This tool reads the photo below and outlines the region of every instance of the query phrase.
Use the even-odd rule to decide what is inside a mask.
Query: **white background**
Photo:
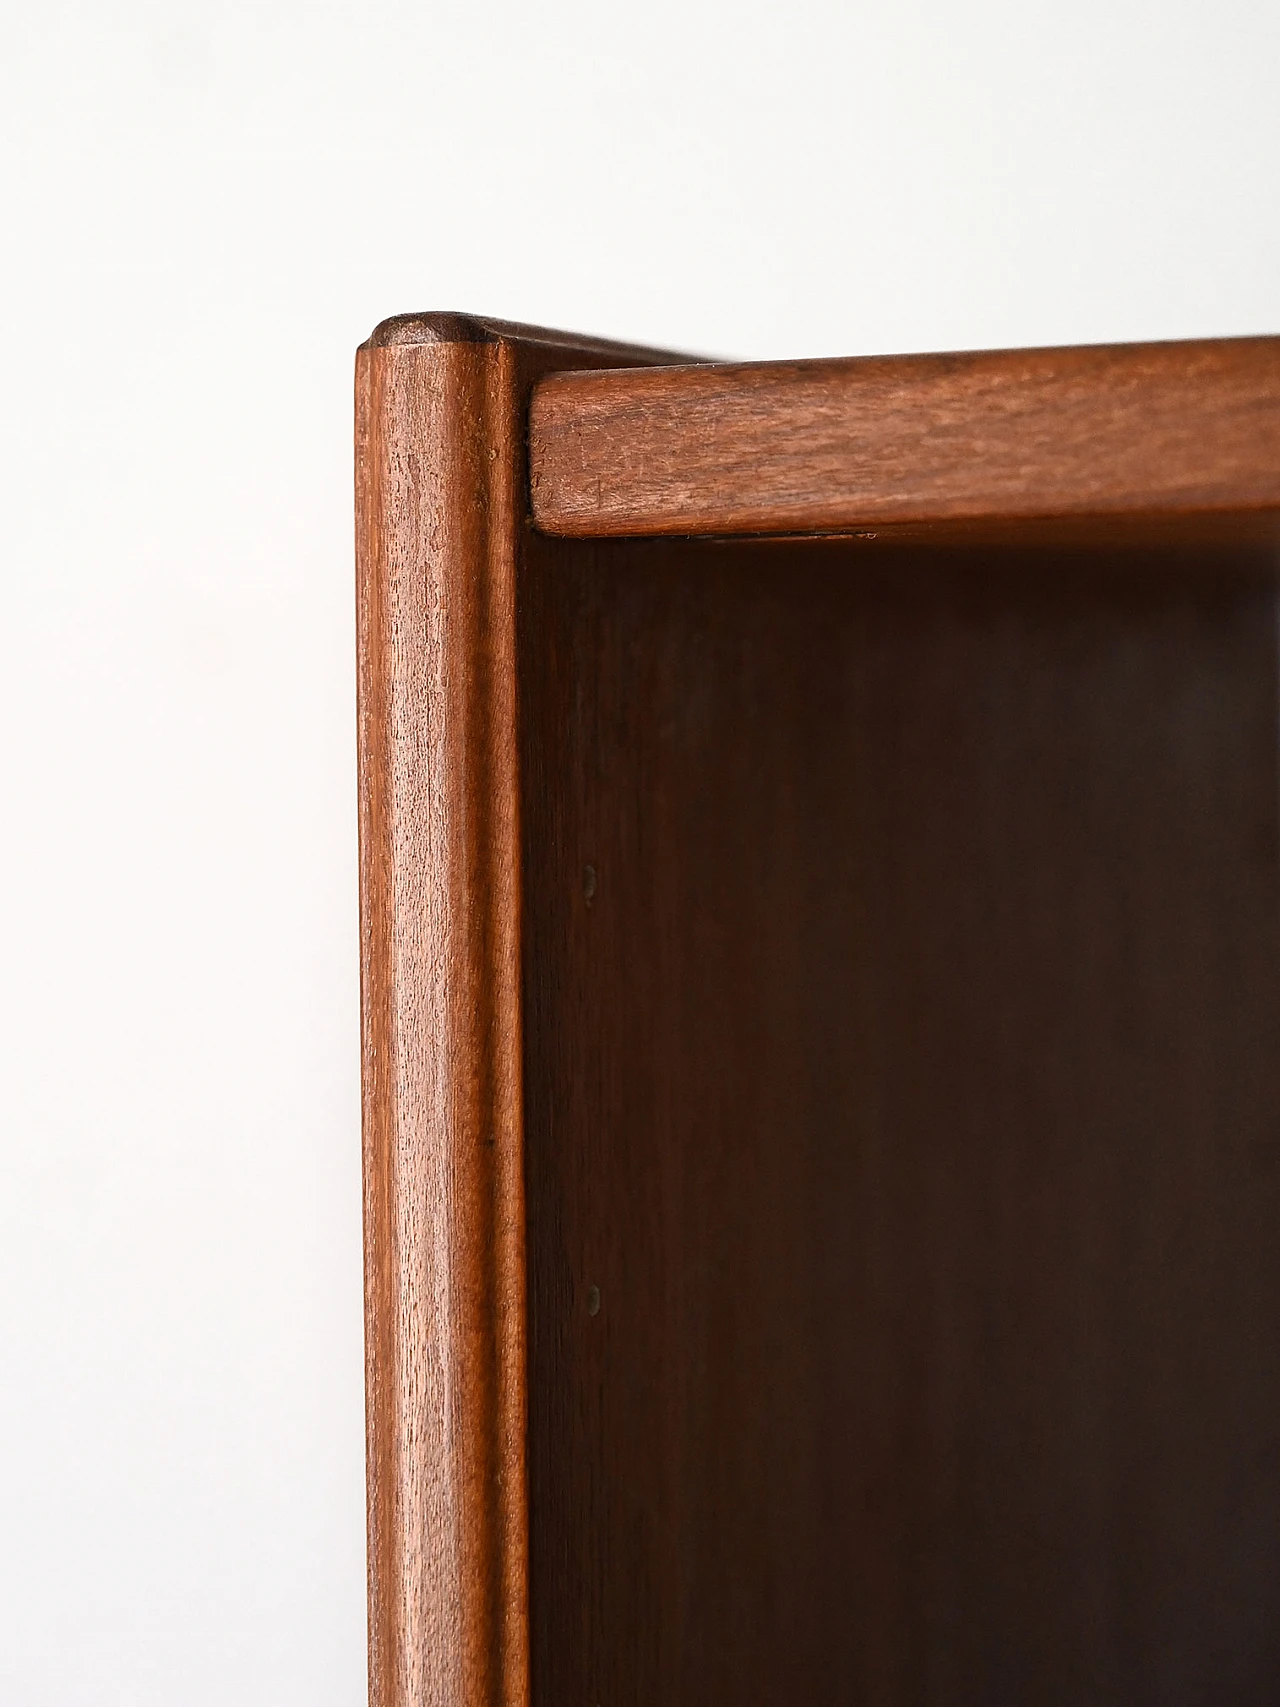
[[[4,337],[0,459],[0,1697],[6,1707],[335,1707],[365,1699],[350,441],[351,352],[380,317],[412,308],[456,308],[708,352],[759,357],[1280,331],[1280,9],[1273,0],[788,4],[388,4],[383,0],[15,5],[0,37],[0,284]]]

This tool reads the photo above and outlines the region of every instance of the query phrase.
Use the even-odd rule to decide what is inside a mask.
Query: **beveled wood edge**
[[[684,364],[552,374],[534,390],[529,423],[531,506],[537,527],[559,537],[736,536],[840,537],[962,530],[978,536],[984,527],[1134,517],[1155,531],[1185,517],[1280,510],[1280,337],[1261,337],[770,362]]]

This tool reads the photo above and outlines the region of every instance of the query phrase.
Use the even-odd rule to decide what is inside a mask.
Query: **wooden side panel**
[[[511,373],[493,344],[443,343],[361,352],[359,384],[361,763],[370,1535],[371,1699],[375,1707],[527,1700],[524,1432],[524,1301],[519,1004],[518,774],[515,740]]]
[[[357,510],[371,1707],[518,1707],[528,1699],[525,1299],[521,1054],[519,764],[516,728],[515,600],[527,505],[525,426],[531,384],[557,364],[645,359],[645,354],[447,314],[386,321],[357,359]]]
[[[1234,512],[1237,527],[1250,511],[1280,520],[1280,337],[1161,344],[671,368],[646,372],[585,372],[552,376],[534,394],[531,418],[531,471],[534,513],[542,529],[569,537],[831,532],[917,526],[1007,524],[1011,519],[1108,517],[1147,521]]]
[[[1272,1699],[1280,1670],[1280,982],[1275,601],[1269,565],[865,553],[851,575],[848,548],[660,543],[531,550],[521,591],[533,1700],[542,1707],[802,1703],[1246,1704]]]

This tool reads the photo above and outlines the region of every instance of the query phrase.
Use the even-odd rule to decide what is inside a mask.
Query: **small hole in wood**
[[[589,1315],[593,1317],[599,1313],[601,1306],[601,1294],[598,1286],[592,1284],[587,1291],[587,1310]]]
[[[597,878],[595,868],[588,863],[584,868],[583,875],[583,893],[585,902],[587,906],[591,905],[595,896],[597,887]]]

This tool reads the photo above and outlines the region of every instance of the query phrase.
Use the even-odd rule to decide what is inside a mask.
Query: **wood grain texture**
[[[1241,446],[1274,445],[1274,341],[1184,347],[1178,382],[1157,349],[922,360],[912,423],[883,400],[879,499],[918,505],[887,528],[996,522],[1013,543],[982,549],[897,543],[558,538],[531,525],[525,432],[534,386],[533,472],[546,400],[642,393],[642,378],[563,370],[664,358],[459,315],[386,321],[359,356],[357,420],[371,1707],[702,1707],[706,1702],[1234,1704],[1271,1700],[1280,1663],[1280,933],[1275,556],[1231,529],[1268,513]],[[1077,406],[1060,435],[1081,480],[1114,449],[1109,516],[1164,515],[1162,548],[1119,551],[1093,523],[1103,476],[1054,511],[1074,546],[1045,544],[1011,460],[1044,474],[1046,396]],[[1195,490],[1176,384],[1196,390],[1205,432]],[[805,434],[797,433],[795,501],[815,526]],[[777,443],[760,427],[761,490],[776,509]],[[952,416],[921,438],[920,407],[948,384]],[[666,481],[636,421],[635,476]],[[1121,495],[1142,429],[1148,483]],[[694,368],[651,375],[684,395]]]
[[[551,376],[534,392],[530,431],[533,510],[539,527],[552,534],[583,537],[826,532],[1040,518],[1159,517],[1280,512],[1280,338],[1246,339],[931,356],[681,367],[643,372],[584,372]]]
[[[1280,870],[1277,865],[1275,560],[920,551],[838,545],[541,542],[529,552],[520,603],[534,1703],[616,1707],[858,1702],[863,1707],[955,1707],[956,1702],[1233,1707],[1273,1699],[1280,1666]]]
[[[526,522],[525,421],[530,384],[549,367],[622,353],[450,316],[411,316],[383,325],[359,355],[357,373],[357,508],[371,1701],[374,1707],[517,1707],[528,1699],[524,1202],[521,1087],[519,775],[516,729],[515,586]]]

